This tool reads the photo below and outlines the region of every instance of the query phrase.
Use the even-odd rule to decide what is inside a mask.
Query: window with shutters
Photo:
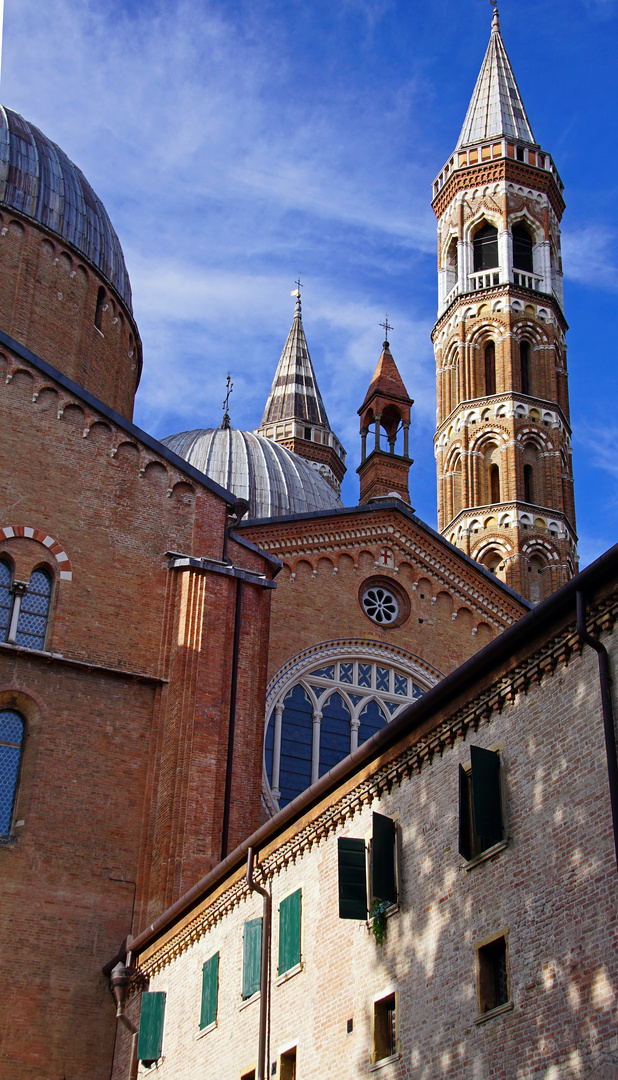
[[[242,979],[242,1000],[248,1000],[260,991],[261,967],[262,929],[262,917],[245,922],[243,929],[243,956]]]
[[[373,1064],[390,1060],[398,1055],[398,1036],[397,993],[394,992],[374,1002],[373,1015],[373,1031],[371,1060]]]
[[[500,756],[497,752],[478,747],[470,746],[470,769],[459,766],[459,852],[468,861],[479,859],[498,844],[505,843],[503,816],[503,806]]]
[[[279,908],[279,929],[278,976],[283,976],[299,969],[301,964],[301,928],[302,906],[302,890],[298,889],[281,901]]]
[[[138,1043],[138,1058],[148,1069],[162,1057],[162,1050],[166,997],[166,992],[143,992],[141,998],[141,1008]]]
[[[202,973],[202,986],[200,1016],[200,1031],[204,1032],[215,1026],[217,1021],[219,974],[219,953],[217,952],[203,964]]]
[[[477,948],[477,976],[479,1019],[484,1018],[496,1010],[502,1011],[512,1006],[510,998],[508,960],[506,935],[501,935]]]
[[[339,918],[366,921],[369,899],[384,905],[383,911],[398,903],[398,860],[397,827],[395,821],[374,811],[372,818],[372,835],[370,849],[370,879],[371,897],[368,896],[367,851],[364,839],[338,837],[338,866]]]

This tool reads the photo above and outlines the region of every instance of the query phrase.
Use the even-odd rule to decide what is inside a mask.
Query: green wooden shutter
[[[219,953],[217,953],[203,964],[202,975],[202,988],[200,1022],[200,1029],[206,1028],[215,1022],[217,1018],[218,994]]]
[[[281,902],[279,909],[279,941],[278,974],[280,975],[290,970],[300,963],[301,955],[301,890],[299,889]]]
[[[243,999],[249,998],[260,989],[261,969],[262,921],[262,917],[245,923],[243,933],[243,976],[242,995]]]
[[[503,839],[502,807],[500,777],[500,759],[498,753],[477,747],[470,746],[471,761],[472,795],[474,830],[476,835],[486,840],[497,842]]]
[[[141,999],[141,1009],[138,1044],[138,1059],[147,1064],[151,1064],[155,1062],[161,1057],[161,1053],[166,996],[165,992],[143,992]]]
[[[396,858],[396,828],[395,823],[392,819],[374,812],[373,817],[372,860],[372,893],[375,898],[391,903],[397,903]]]
[[[338,875],[339,897],[339,917],[345,919],[367,920],[367,891],[365,845],[363,839],[338,838]]]
[[[459,764],[459,852],[466,860],[470,860],[472,856],[472,843],[470,809],[470,794],[469,790],[470,778],[465,769]]]

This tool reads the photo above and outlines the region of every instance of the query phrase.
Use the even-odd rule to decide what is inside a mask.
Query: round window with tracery
[[[393,623],[399,615],[399,603],[394,593],[382,586],[373,586],[366,589],[362,597],[362,605],[367,615],[378,624],[384,625]]]

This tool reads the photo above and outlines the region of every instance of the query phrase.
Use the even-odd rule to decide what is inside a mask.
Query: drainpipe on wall
[[[221,862],[225,859],[228,853],[231,801],[236,715],[241,620],[242,606],[242,585],[241,578],[236,578],[236,585],[232,662],[230,698],[227,755],[221,847]]]
[[[124,963],[119,962],[112,971],[110,979],[110,988],[117,1004],[116,1015],[117,1019],[124,1025],[131,1035],[131,1049],[128,1080],[136,1080],[138,1068],[138,1046],[139,1030],[125,1014],[126,989],[129,982],[131,973]]]
[[[602,709],[605,737],[606,754],[616,860],[618,868],[618,764],[616,754],[616,742],[611,690],[611,680],[608,654],[604,645],[588,633],[586,627],[586,613],[585,598],[582,590],[576,591],[577,631],[579,638],[597,652]]]
[[[249,847],[247,853],[247,863],[246,880],[251,890],[260,893],[263,898],[263,912],[261,950],[260,1004],[259,1029],[258,1056],[256,1075],[256,1080],[267,1080],[268,1072],[267,1037],[269,974],[271,923],[271,897],[267,890],[253,880],[254,852],[253,848]]]

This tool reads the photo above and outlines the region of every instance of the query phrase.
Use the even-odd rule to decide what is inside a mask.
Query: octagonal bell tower
[[[438,221],[439,308],[433,335],[437,375],[437,422],[436,443],[439,529],[448,539],[534,602],[538,602],[576,573],[577,562],[563,300],[560,225],[564,207],[563,186],[550,155],[535,141],[501,36],[498,12],[494,7],[490,41],[456,148],[434,183],[432,204]]]

